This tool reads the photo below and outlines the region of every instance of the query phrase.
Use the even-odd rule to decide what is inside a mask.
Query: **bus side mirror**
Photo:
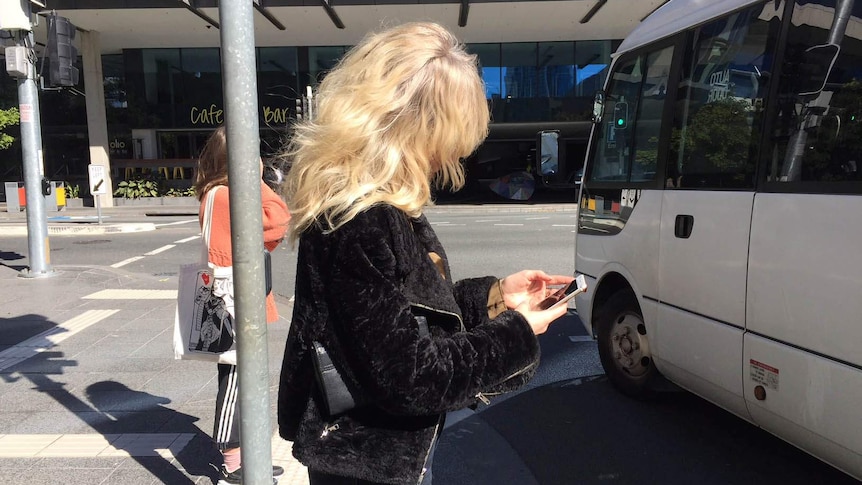
[[[539,173],[543,176],[551,176],[555,174],[559,171],[559,131],[554,130],[552,131],[541,131],[538,133],[537,152],[539,163]]]
[[[811,97],[816,96],[824,89],[830,73],[840,51],[840,47],[836,44],[831,43],[829,44],[823,44],[810,47],[804,52],[802,63],[797,69],[798,81],[798,87],[797,96],[802,97]]]
[[[595,94],[594,100],[592,117],[592,121],[597,124],[601,123],[604,109],[604,91],[597,91]]]

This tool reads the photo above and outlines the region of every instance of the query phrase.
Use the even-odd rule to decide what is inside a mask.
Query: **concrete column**
[[[100,37],[97,31],[80,32],[86,100],[86,107],[89,142],[90,163],[104,166],[107,179],[108,194],[97,196],[102,207],[113,207],[111,172],[109,154],[109,139],[107,129],[105,97],[104,92],[102,63],[100,49]]]

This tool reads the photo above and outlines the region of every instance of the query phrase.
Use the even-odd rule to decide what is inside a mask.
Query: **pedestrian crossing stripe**
[[[69,320],[0,352],[0,372],[55,346],[66,339],[94,324],[120,311],[116,309],[102,309],[100,310],[88,310]]]
[[[177,289],[168,290],[136,289],[105,289],[83,297],[83,299],[100,300],[172,300],[177,298]]]
[[[184,447],[196,436],[192,433],[127,433],[125,434],[42,434],[0,435],[0,458],[83,457],[119,457],[142,456],[160,456],[168,459],[175,458]]]

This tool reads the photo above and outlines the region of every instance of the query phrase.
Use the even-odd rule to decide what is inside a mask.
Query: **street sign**
[[[90,193],[93,195],[104,195],[108,193],[107,182],[105,175],[105,167],[102,165],[89,164],[88,167],[89,181]]]

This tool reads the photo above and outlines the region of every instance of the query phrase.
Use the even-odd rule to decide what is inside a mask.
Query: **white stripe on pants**
[[[229,364],[219,364],[219,389],[216,404],[216,412],[213,437],[220,451],[230,448],[239,447],[239,429],[238,382],[237,367]]]

